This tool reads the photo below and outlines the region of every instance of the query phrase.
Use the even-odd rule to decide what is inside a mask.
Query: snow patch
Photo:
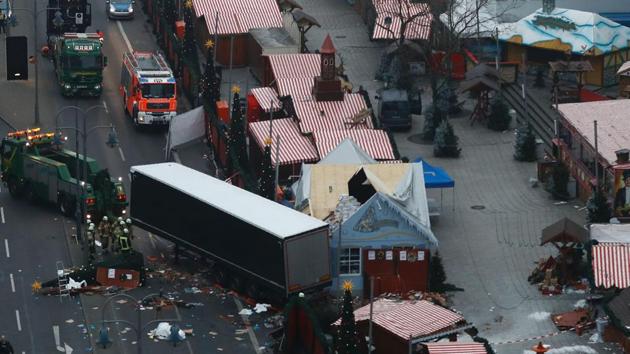
[[[582,300],[578,300],[574,305],[574,308],[578,309],[585,308],[587,307],[587,303],[585,299],[580,299]]]
[[[592,348],[582,345],[577,345],[575,346],[568,346],[557,348],[552,349],[547,352],[549,354],[567,354],[571,353],[588,354],[598,354],[598,352]]]
[[[528,318],[537,321],[544,321],[550,318],[550,314],[551,313],[542,311],[540,312],[535,312],[528,315]]]

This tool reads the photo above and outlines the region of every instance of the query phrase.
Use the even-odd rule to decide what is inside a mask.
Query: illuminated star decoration
[[[37,293],[41,290],[42,286],[40,282],[36,280],[31,286],[32,288],[32,292]]]
[[[191,0],[186,0],[188,1],[185,1],[184,5],[187,9],[191,9],[193,5]]]
[[[232,93],[237,94],[241,93],[240,92],[240,87],[238,85],[234,85],[232,88]]]
[[[272,144],[272,140],[271,137],[266,137],[264,141],[265,146],[266,145],[270,145]]]
[[[346,279],[343,283],[342,287],[344,291],[352,291],[353,285],[351,281],[347,280]]]
[[[214,46],[214,42],[210,39],[206,41],[205,44],[204,44],[207,49],[212,48]]]

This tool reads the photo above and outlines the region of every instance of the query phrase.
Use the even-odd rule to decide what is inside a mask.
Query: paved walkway
[[[458,159],[439,159],[432,156],[432,146],[413,143],[408,138],[421,132],[422,116],[415,116],[413,130],[394,134],[401,154],[412,159],[421,156],[431,163],[445,168],[456,182],[453,206],[452,190],[444,191],[444,207],[442,215],[433,221],[432,227],[440,243],[439,248],[442,255],[449,282],[466,290],[453,293],[453,305],[480,329],[481,335],[495,344],[545,335],[558,331],[545,314],[568,311],[585,294],[578,294],[549,297],[542,296],[527,280],[536,260],[556,254],[552,246],[539,247],[541,229],[566,216],[583,225],[586,214],[579,202],[570,202],[559,206],[542,188],[532,188],[527,180],[536,176],[536,163],[524,163],[513,160],[514,131],[494,132],[479,124],[471,127],[468,122],[471,106],[467,101],[465,116],[451,119],[462,148],[462,156]],[[550,337],[547,341],[556,348],[587,343],[588,336],[577,337],[573,332]],[[521,353],[537,340],[522,343],[495,345],[498,353]],[[430,190],[429,195],[439,199],[439,190]],[[483,206],[483,210],[474,210],[471,206]]]

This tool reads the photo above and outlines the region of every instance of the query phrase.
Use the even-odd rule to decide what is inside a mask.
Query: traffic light
[[[6,38],[7,73],[7,80],[28,80],[28,67],[27,44],[27,37],[23,36],[10,36]]]

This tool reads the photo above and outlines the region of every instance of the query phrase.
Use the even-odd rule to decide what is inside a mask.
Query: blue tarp
[[[423,162],[423,168],[424,172],[425,186],[427,188],[453,188],[455,184],[453,179],[442,168],[430,165],[430,164],[418,157],[414,162]]]

